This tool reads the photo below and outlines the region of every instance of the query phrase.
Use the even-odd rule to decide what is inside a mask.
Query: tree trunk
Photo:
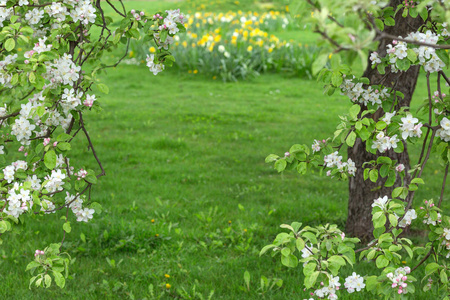
[[[379,154],[375,155],[365,151],[366,147],[365,143],[358,138],[355,145],[348,149],[348,157],[355,162],[357,169],[356,175],[350,178],[349,183],[348,217],[346,225],[346,231],[349,235],[357,237],[363,240],[367,240],[372,238],[373,225],[371,213],[372,209],[371,205],[375,199],[387,195],[390,199],[392,190],[401,184],[400,178],[397,179],[393,187],[383,187],[381,177],[375,184],[369,180],[364,181],[362,163],[372,160],[376,160]],[[372,84],[378,84],[383,81],[386,87],[394,87],[405,95],[404,99],[399,99],[399,103],[395,109],[397,112],[400,106],[409,106],[415,89],[419,71],[419,66],[411,67],[407,72],[391,73],[387,73],[384,75],[379,74],[376,68],[372,70],[370,60],[368,66],[363,76],[368,78]],[[410,17],[404,19],[401,15],[402,11],[399,11],[395,19],[397,23],[393,27],[385,27],[385,32],[397,36],[405,37],[408,33],[417,31],[424,21],[419,17],[414,19]],[[405,152],[398,154],[391,150],[387,151],[384,155],[405,165],[405,171],[408,177],[407,171],[410,169],[408,152],[405,143]],[[386,55],[386,45],[393,42],[390,40],[381,40],[377,51],[381,57]],[[372,118],[377,119],[382,116],[382,109],[372,114]],[[395,7],[403,1],[400,0],[391,0],[390,5]]]

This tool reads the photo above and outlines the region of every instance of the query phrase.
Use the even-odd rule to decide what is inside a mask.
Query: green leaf
[[[412,49],[408,49],[407,52],[407,58],[413,63],[417,61],[417,55]]]
[[[65,222],[63,225],[63,229],[66,233],[70,233],[71,231],[71,227],[70,222]]]
[[[162,43],[163,41],[163,44],[166,40],[168,36],[168,31],[166,30],[164,30],[160,32],[160,39]]]
[[[425,271],[426,275],[429,275],[435,272],[439,269],[440,266],[436,263],[431,263],[426,266]]]
[[[331,256],[327,261],[330,263],[335,263],[341,266],[345,266],[346,264],[345,260],[344,258],[340,256],[334,255],[335,256]]]
[[[265,160],[266,163],[271,163],[275,161],[279,158],[279,156],[274,154],[271,154],[267,156]]]
[[[329,54],[324,53],[324,54],[319,55],[313,63],[312,66],[312,75],[315,76],[318,72],[322,70],[326,64],[327,63]]]
[[[48,274],[47,273],[44,277],[45,287],[48,288],[51,286],[52,279],[50,275]]]
[[[449,56],[448,52],[444,49],[436,49],[436,53],[439,58],[444,62],[446,66],[449,66]]]
[[[288,267],[293,268],[297,267],[298,263],[298,261],[297,257],[291,254],[292,255],[286,256],[281,256],[281,260],[282,264]]]
[[[309,289],[314,285],[316,281],[319,274],[319,271],[316,271],[311,274],[311,275],[306,277],[304,283],[306,288]]]
[[[424,184],[424,182],[422,178],[414,178],[411,182],[411,183],[418,184]]]
[[[380,31],[383,31],[384,29],[384,25],[383,21],[382,21],[379,19],[375,19],[375,24]]]
[[[56,166],[56,160],[57,160],[55,151],[53,150],[51,150],[47,152],[44,157],[44,163],[47,168],[51,170],[53,170]]]
[[[376,124],[376,129],[378,130],[382,130],[387,127],[387,124],[383,121],[378,121]]]
[[[61,133],[63,134],[58,135],[56,139],[59,142],[63,142],[71,139],[73,137],[70,135],[65,133]]]
[[[287,163],[285,159],[280,159],[276,161],[275,165],[275,169],[279,172],[280,172],[284,171],[287,165]]]
[[[356,137],[357,137],[355,132],[353,130],[348,136],[346,140],[346,143],[349,147],[353,147],[355,143],[356,139]]]
[[[88,173],[88,175],[86,175],[84,179],[86,179],[84,180],[92,184],[96,184],[97,182],[97,178],[94,174]]]
[[[270,245],[267,245],[263,247],[259,254],[261,256],[267,252],[267,251],[276,247],[276,245],[272,245],[274,244]]]
[[[395,26],[395,20],[393,18],[389,17],[385,18],[384,22],[386,26]]]
[[[62,151],[66,151],[71,150],[71,145],[67,142],[61,142],[57,144],[57,148]]]
[[[424,8],[426,9],[421,9],[419,13],[419,14],[425,23],[426,19],[427,21],[428,15],[428,9]],[[425,4],[427,3],[425,2],[424,2]]]
[[[45,107],[43,106],[38,106],[36,109],[36,114],[40,117],[42,117],[44,115],[45,111]]]
[[[56,285],[61,288],[64,288],[65,284],[65,279],[61,273],[59,272],[57,272],[53,271],[53,277],[54,275]]]
[[[358,115],[361,110],[361,109],[360,105],[356,104],[352,106],[349,111],[350,117],[353,119],[357,118]]]
[[[448,282],[448,277],[445,270],[443,268],[440,273],[440,280],[443,284],[447,284]]]
[[[339,87],[342,84],[343,80],[342,73],[341,75],[340,71],[334,71],[332,74],[331,81],[332,79],[332,83],[335,87]]]
[[[109,93],[109,89],[107,85],[101,83],[97,84],[98,89],[102,92],[102,93],[107,94]]]
[[[391,158],[390,158],[386,156],[379,156],[377,159],[377,163],[380,164],[386,164],[391,165],[392,163],[392,162]]]
[[[282,255],[288,257],[291,253],[291,252],[290,248],[285,247],[285,248],[282,249],[281,252]]]
[[[369,176],[369,177],[372,182],[376,182],[378,179],[378,170],[374,169],[372,169],[371,171],[370,169]]]
[[[297,238],[296,241],[296,246],[298,250],[299,251],[303,250],[305,246],[305,243],[303,239],[299,238]]]
[[[396,63],[397,66],[400,70],[405,71],[409,69],[411,64],[409,59],[403,59],[401,60],[397,60]]]
[[[389,214],[389,221],[392,227],[396,227],[398,223],[397,216],[396,218],[393,214]]]
[[[7,39],[4,45],[6,51],[10,52],[11,51],[15,48],[15,44],[16,44],[14,39],[12,38],[8,38],[10,39]]]
[[[400,195],[403,191],[404,188],[402,187],[398,187],[394,189],[392,193],[392,198],[396,198],[400,196]]]
[[[370,136],[370,132],[364,127],[358,132],[358,134],[362,141],[366,141]]]
[[[42,265],[36,261],[31,261],[33,262],[30,262],[27,266],[25,271],[27,271],[31,269],[36,268]]]
[[[383,255],[379,255],[381,256],[378,256],[376,260],[376,264],[377,268],[381,268],[379,269],[386,267],[388,264],[389,266],[389,260]]]

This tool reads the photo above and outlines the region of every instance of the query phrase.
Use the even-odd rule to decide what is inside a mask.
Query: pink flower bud
[[[133,14],[135,14],[135,10],[133,8],[131,11],[131,14],[135,15]]]
[[[402,294],[403,292],[401,288],[399,288],[398,293],[398,294]]]
[[[429,201],[425,200],[425,204],[428,204],[428,202]]]
[[[58,142],[54,142],[53,145],[55,148],[57,146]]]
[[[289,157],[290,155],[290,153],[289,152],[285,152],[285,157]]]
[[[25,151],[24,156],[28,156],[28,153],[26,152]]]
[[[22,146],[17,150],[20,152],[22,152],[24,150],[24,146]]]
[[[407,276],[403,276],[402,279],[404,281],[406,281],[407,280]]]
[[[140,16],[144,16],[145,14],[142,10],[140,13]]]
[[[397,283],[392,283],[392,286],[390,287],[394,288],[397,287]]]
[[[44,147],[45,146],[49,144],[50,140],[50,138],[45,138],[43,142]]]

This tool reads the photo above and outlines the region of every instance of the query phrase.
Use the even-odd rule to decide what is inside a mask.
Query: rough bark
[[[365,151],[366,147],[365,143],[358,139],[353,147],[348,149],[348,157],[354,161],[357,167],[356,175],[349,180],[349,188],[348,217],[346,224],[346,230],[348,234],[366,240],[372,238],[373,225],[371,219],[371,213],[373,200],[386,195],[390,196],[393,189],[401,184],[399,177],[393,187],[388,188],[383,186],[383,181],[380,177],[376,183],[371,182],[370,180],[364,181],[362,163],[372,160],[376,160],[379,154],[374,155]],[[371,84],[382,84],[388,87],[394,87],[405,95],[404,99],[399,99],[399,103],[396,108],[397,112],[400,106],[409,106],[415,89],[419,71],[419,67],[412,67],[407,72],[389,73],[382,75],[378,73],[377,69],[372,69],[370,63],[362,76],[369,78]],[[400,11],[396,17],[396,25],[391,27],[386,27],[385,32],[397,36],[401,36],[405,37],[410,32],[417,31],[424,21],[419,17],[415,18],[403,18]],[[382,154],[405,165],[406,171],[410,170],[409,157],[405,144],[405,151],[399,154],[392,151]],[[386,45],[392,42],[391,40],[381,40],[377,51],[381,57],[386,54]],[[382,111],[379,110],[372,116],[375,120],[382,116]],[[392,0],[390,5],[395,7],[402,1],[400,0]]]

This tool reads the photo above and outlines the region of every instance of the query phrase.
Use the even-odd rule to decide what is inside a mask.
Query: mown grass
[[[321,86],[314,82],[274,75],[266,75],[247,82],[225,84],[198,76],[168,71],[155,77],[144,67],[123,66],[110,71],[104,82],[110,86],[110,94],[102,97],[103,113],[90,113],[87,120],[94,144],[107,172],[93,191],[92,198],[103,205],[105,211],[87,224],[76,224],[62,247],[77,259],[71,267],[71,276],[64,290],[54,287],[45,290],[27,289],[29,276],[24,271],[35,250],[62,238],[62,222],[57,214],[42,219],[30,220],[21,228],[22,232],[5,235],[0,258],[0,295],[5,299],[197,299],[206,298],[214,291],[213,299],[302,299],[306,297],[302,288],[303,279],[301,269],[290,270],[282,266],[278,258],[257,256],[261,248],[271,242],[280,229],[278,224],[299,221],[311,225],[329,222],[336,223],[343,228],[346,219],[347,183],[334,181],[315,174],[301,177],[293,173],[277,174],[263,159],[270,153],[283,153],[294,143],[310,144],[315,139],[329,137],[338,121],[337,115],[345,113],[348,108],[348,101],[337,95],[330,98],[322,95]],[[435,163],[428,170],[430,185],[416,193],[418,199],[437,197],[441,171]],[[261,276],[281,278],[284,282],[281,289],[268,291],[258,290]],[[96,166],[84,143],[74,150],[73,162]],[[372,263],[363,262],[355,271],[364,274],[378,272]],[[251,275],[250,291],[244,285],[243,274],[247,269]],[[368,299],[374,297],[364,294],[354,294],[340,299]],[[425,95],[423,80],[419,86],[415,103]],[[412,149],[413,157],[418,150]],[[77,222],[70,216],[72,224]]]

